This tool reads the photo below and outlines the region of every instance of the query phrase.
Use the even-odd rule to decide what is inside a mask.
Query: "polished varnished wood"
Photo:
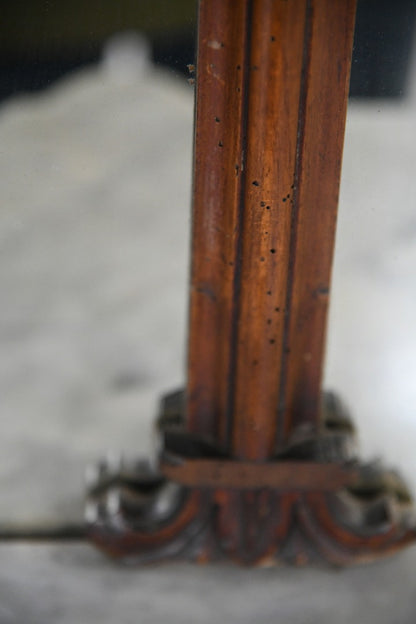
[[[189,320],[188,413],[189,430],[208,435],[227,445],[229,434],[227,415],[232,409],[232,387],[234,378],[235,332],[238,311],[236,307],[235,294],[240,255],[240,224],[242,207],[242,193],[246,123],[246,95],[249,9],[249,3],[229,0],[200,3],[197,69],[197,86],[195,120],[194,181],[192,252],[191,297]]]
[[[308,5],[309,24],[306,35],[302,93],[300,105],[295,187],[292,215],[290,260],[288,276],[288,292],[286,308],[286,322],[279,415],[282,419],[284,441],[292,429],[301,423],[309,423],[316,427],[319,408],[325,340],[325,333],[340,179],[353,34],[355,0],[328,1],[312,2]]]
[[[245,564],[268,565],[281,561],[302,564],[323,559],[336,565],[368,561],[394,552],[416,540],[415,516],[410,495],[399,476],[376,465],[358,462],[353,425],[339,400],[321,389],[324,347],[354,24],[355,0],[200,0],[196,88],[192,249],[189,321],[189,352],[186,390],[164,398],[158,423],[161,450],[156,469],[141,462],[132,466],[121,464],[117,471],[104,462],[89,489],[88,533],[96,545],[112,555],[144,561],[183,556],[201,562],[226,558]]]
[[[326,318],[334,238],[354,20],[355,0],[332,1],[280,0],[254,0],[250,2],[227,0],[201,1],[197,79],[194,198],[188,382],[188,419],[190,431],[211,436],[225,445],[235,457],[263,461],[285,444],[293,428],[303,422],[318,427]]]
[[[250,461],[232,461],[217,459],[188,459],[180,458],[180,462],[162,459],[160,467],[162,473],[166,478],[189,487],[199,488],[251,490],[272,489],[277,492],[298,491],[304,492],[309,491],[337,491],[347,486],[354,484],[358,477],[357,471],[353,469],[348,469],[339,464],[321,463],[304,461],[276,462],[278,461],[257,463]]]

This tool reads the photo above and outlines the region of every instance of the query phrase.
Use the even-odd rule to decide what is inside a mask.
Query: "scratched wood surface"
[[[284,445],[294,427],[302,423],[318,426],[327,310],[335,230],[355,8],[355,0],[340,2],[329,0],[260,1],[202,0],[200,8],[196,106],[195,152],[187,414],[189,430],[212,437],[237,458],[263,461]]]

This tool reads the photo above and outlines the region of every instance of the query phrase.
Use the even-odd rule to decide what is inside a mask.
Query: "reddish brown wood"
[[[142,465],[122,466],[115,475],[111,466],[102,465],[90,490],[89,531],[92,540],[109,554],[143,561],[179,556],[204,561],[226,557],[245,564],[268,564],[280,561],[302,564],[322,558],[337,565],[371,560],[398,550],[416,540],[416,531],[410,496],[400,478],[378,467],[358,464],[353,441],[354,428],[337,400],[321,391],[324,344],[354,22],[355,0],[200,0],[195,135],[193,222],[188,381],[186,394],[175,393],[163,401],[159,426],[164,441],[158,471]]]
[[[353,484],[357,481],[358,473],[355,468],[348,468],[336,463],[322,463],[307,461],[295,461],[256,463],[249,461],[232,461],[213,459],[193,459],[175,458],[175,460],[161,460],[160,470],[166,478],[189,487],[222,489],[227,488],[235,488],[241,490],[274,489],[276,491],[312,491],[317,492],[336,491]]]
[[[308,422],[316,426],[320,403],[327,312],[338,200],[351,56],[352,52],[355,0],[310,2],[310,24],[308,29],[305,59],[303,93],[300,106],[298,152],[296,168],[287,305],[287,319],[279,417],[283,418],[283,440],[287,437],[293,427],[300,423]]]
[[[245,123],[245,88],[247,69],[249,2],[230,0],[215,0],[200,2],[198,42],[197,85],[195,120],[194,192],[192,250],[191,302],[189,328],[188,407],[189,430],[209,435],[225,444],[228,436],[226,418],[230,406],[230,388],[232,383],[233,351],[236,311],[234,297],[235,282],[239,261],[239,224],[241,208],[241,192]]]
[[[248,99],[246,156],[241,233],[241,263],[237,296],[238,313],[235,352],[235,370],[232,422],[232,451],[237,457],[260,461],[274,455],[278,430],[277,411],[279,400],[279,383],[282,373],[286,305],[290,256],[291,206],[295,181],[299,105],[305,40],[306,2],[273,2],[253,2],[251,23],[250,72],[246,86]]]
[[[345,565],[372,561],[377,558],[392,554],[415,542],[416,536],[409,503],[405,502],[398,490],[383,485],[384,473],[378,471],[379,485],[370,496],[356,496],[353,491],[344,488],[336,492],[280,491],[267,487],[244,490],[233,488],[182,489],[176,485],[176,501],[166,515],[166,496],[163,489],[172,487],[172,483],[160,481],[158,485],[150,486],[148,473],[138,471],[135,481],[113,483],[110,489],[98,490],[91,494],[90,504],[94,503],[95,520],[89,524],[88,534],[95,545],[111,556],[146,562],[175,557],[188,558],[201,562],[227,558],[243,564],[270,565],[280,561],[298,565],[325,560],[335,565]],[[117,505],[111,498],[114,491],[118,493]]]
[[[283,446],[294,427],[305,422],[318,427],[326,316],[334,238],[355,6],[355,0],[290,0],[239,0],[201,0],[197,77],[195,165],[187,414],[190,432],[209,435],[227,447],[235,457],[256,460],[270,459],[277,447]]]

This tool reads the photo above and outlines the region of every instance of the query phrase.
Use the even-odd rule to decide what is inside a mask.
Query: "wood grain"
[[[187,409],[189,431],[211,437],[239,459],[265,460],[285,444],[293,428],[303,423],[318,428],[326,319],[335,229],[355,7],[355,0],[201,0],[196,99],[195,160]]]
[[[198,45],[194,165],[193,220],[189,326],[188,400],[187,411],[190,431],[211,436],[225,445],[227,437],[227,417],[230,407],[230,392],[233,382],[233,347],[236,322],[235,283],[238,279],[241,195],[244,144],[245,92],[247,77],[247,45],[249,14],[249,2],[238,0],[205,0],[200,3]]]
[[[356,482],[358,477],[358,471],[337,463],[324,463],[301,461],[271,462],[257,463],[250,461],[232,461],[213,459],[189,459],[171,460],[162,458],[160,468],[163,475],[173,481],[189,487],[223,489],[232,488],[242,490],[272,489],[278,492],[304,492],[309,491],[316,492],[337,491]]]
[[[119,474],[104,468],[89,494],[88,535],[93,542],[111,555],[144,562],[179,557],[203,562],[227,558],[246,565],[270,565],[281,561],[302,565],[324,559],[336,566],[373,560],[414,543],[416,532],[410,494],[397,475],[377,465],[360,465],[353,446],[354,428],[339,402],[328,394],[321,405],[321,379],[353,32],[355,0],[201,0],[198,44],[188,385],[185,395],[177,392],[164,400],[158,426],[163,441],[158,471],[141,463],[121,466]]]
[[[308,6],[308,32],[306,36],[302,94],[299,109],[299,124],[294,201],[292,211],[291,247],[288,276],[287,316],[280,395],[279,423],[282,427],[281,442],[285,441],[293,428],[305,421],[316,427],[322,393],[321,384],[324,354],[326,321],[329,297],[343,147],[355,10],[355,0],[318,0]]]

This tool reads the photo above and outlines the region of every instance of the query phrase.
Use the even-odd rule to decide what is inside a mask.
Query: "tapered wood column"
[[[96,545],[112,555],[145,561],[181,556],[203,562],[226,558],[245,564],[304,563],[323,559],[337,565],[368,561],[397,551],[416,540],[415,514],[408,489],[397,475],[377,464],[363,465],[357,459],[352,422],[334,395],[326,394],[320,406],[325,333],[335,229],[353,31],[355,0],[200,0],[198,44],[188,382],[186,390],[167,395],[162,402],[158,424],[161,442],[157,466],[122,461],[116,470],[110,461],[100,464],[90,487],[88,515],[90,537]]]
[[[319,417],[326,320],[335,230],[356,0],[202,0],[200,4],[197,74],[193,219],[187,414],[189,431],[211,437],[236,457],[263,461],[284,445],[293,428],[304,422],[316,429]]]

